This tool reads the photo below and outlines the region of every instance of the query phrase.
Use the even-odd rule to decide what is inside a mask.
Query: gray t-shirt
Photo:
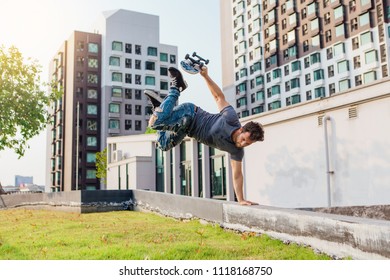
[[[205,111],[198,107],[197,112],[188,132],[188,136],[195,138],[197,141],[207,145],[230,153],[233,160],[242,161],[244,154],[243,148],[237,148],[231,137],[233,132],[241,127],[237,114],[232,106],[226,106],[219,114],[212,114]]]

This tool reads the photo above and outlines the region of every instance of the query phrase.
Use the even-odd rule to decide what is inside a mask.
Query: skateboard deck
[[[197,74],[201,71],[200,70],[204,65],[209,63],[209,60],[201,57],[194,52],[191,58],[189,54],[186,54],[185,59],[180,62],[180,64],[183,70],[190,74]]]

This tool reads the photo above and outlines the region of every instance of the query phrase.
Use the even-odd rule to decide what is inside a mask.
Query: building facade
[[[163,98],[168,94],[169,81],[168,70],[170,66],[177,66],[177,47],[160,43],[159,28],[159,16],[124,10],[115,10],[102,13],[95,25],[96,32],[102,35],[102,82],[101,86],[102,94],[102,112],[103,116],[101,133],[102,147],[105,147],[106,138],[110,136],[129,135],[139,134],[145,132],[152,107],[142,92],[146,89],[151,89],[160,93]]]
[[[388,23],[390,15],[388,11],[389,3],[385,1],[357,0],[342,1],[338,0],[245,0],[221,0],[221,21],[223,77],[223,89],[229,96],[229,100],[236,105],[236,109],[240,117],[244,117],[319,98],[327,97],[357,86],[388,77],[389,51]]]
[[[48,128],[47,167],[47,191],[94,190],[106,188],[96,177],[96,153],[102,151],[106,146],[106,137],[114,136],[140,134],[145,132],[152,108],[142,91],[146,89],[154,89],[163,97],[167,94],[169,85],[168,70],[169,66],[177,66],[177,47],[159,43],[159,17],[125,10],[116,10],[102,13],[94,25],[93,33],[75,31],[69,39],[58,50],[50,65],[50,76],[65,93],[54,105],[53,114],[53,125]]]
[[[49,72],[51,80],[56,82],[58,87],[62,88],[63,95],[53,106],[53,122],[48,128],[48,138],[47,160],[49,191],[67,191],[85,189],[97,189],[100,183],[96,177],[95,156],[96,152],[100,151],[101,107],[101,35],[92,33],[75,31],[61,47],[51,61]]]

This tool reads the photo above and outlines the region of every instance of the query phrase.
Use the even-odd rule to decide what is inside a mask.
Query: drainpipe
[[[329,150],[328,136],[327,125],[327,121],[331,121],[331,117],[327,116],[324,116],[323,118],[324,134],[325,145],[326,161],[326,168],[327,186],[328,206],[329,207],[331,207],[331,190],[330,179],[331,175],[335,172],[330,170]]]

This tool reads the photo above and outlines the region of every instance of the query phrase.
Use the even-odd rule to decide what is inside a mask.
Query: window
[[[91,53],[98,53],[98,44],[94,43],[88,43],[88,51]]]
[[[112,89],[112,97],[114,97],[121,98],[122,96],[122,88],[114,87]]]
[[[148,70],[154,71],[155,69],[155,64],[154,62],[146,61],[145,64],[145,69]]]
[[[89,73],[88,76],[88,83],[95,84],[99,83],[98,82],[98,76],[97,74],[93,74]]]
[[[335,93],[335,84],[333,83],[331,84],[329,84],[329,94],[331,95]]]
[[[364,73],[363,76],[364,80],[364,84],[366,84],[372,82],[376,80],[376,72],[374,71],[369,71],[371,72]]]
[[[109,61],[109,65],[114,66],[120,66],[120,58],[118,57],[110,56]]]
[[[160,61],[164,62],[168,62],[168,54],[166,53],[160,53]]]
[[[171,64],[175,64],[176,62],[176,55],[170,55],[170,62]]]
[[[285,65],[284,69],[284,73],[285,77],[287,74],[288,76],[290,71],[289,70],[289,65]]]
[[[126,68],[130,68],[131,70],[132,66],[132,59],[126,58],[125,59],[125,66]]]
[[[372,35],[370,31],[365,33],[364,33],[360,35],[360,39],[361,43],[362,46],[370,43],[374,40],[372,40]]]
[[[88,67],[91,68],[98,68],[98,60],[97,58],[93,58],[89,57],[88,60]]]
[[[97,121],[95,120],[87,120],[87,129],[91,131],[96,131],[97,129]]]
[[[157,48],[153,47],[148,47],[147,52],[148,55],[151,56],[157,56]]]
[[[116,103],[110,103],[109,106],[109,113],[120,113],[120,104]]]
[[[97,145],[97,137],[95,136],[87,136],[87,146],[90,147],[96,147]]]
[[[318,35],[313,37],[312,38],[312,43],[313,47],[317,47],[320,46],[320,36]]]
[[[168,68],[164,67],[160,67],[160,75],[163,76],[168,76]]]
[[[128,53],[132,53],[132,44],[130,44],[126,43],[125,46],[125,52]]]
[[[368,12],[364,14],[359,16],[359,26],[362,27],[362,26],[370,24],[369,12]]]
[[[91,169],[87,169],[86,178],[87,179],[96,179],[96,170]]]
[[[125,104],[125,114],[127,115],[131,115],[132,113],[132,105],[130,104]]]
[[[263,76],[257,76],[256,79],[256,86],[264,84],[263,83],[263,79],[264,81]]]
[[[280,108],[281,106],[281,101],[275,101],[269,104],[268,105],[268,110],[271,110],[269,111]]]
[[[89,163],[96,163],[96,153],[94,153],[88,152],[86,156],[87,156],[86,162]]]
[[[341,24],[337,26],[336,25],[335,32],[336,37],[343,36],[344,36],[344,24]]]
[[[135,45],[135,54],[140,55],[141,55],[141,46],[139,45]]]
[[[353,59],[354,63],[354,69],[357,69],[361,67],[360,56],[359,54],[359,56],[355,56]]]
[[[239,108],[242,106],[248,105],[247,104],[247,99],[246,97],[242,97],[238,99],[237,102],[236,107]]]
[[[348,79],[346,79],[339,82],[339,91],[343,91],[349,89],[350,87],[350,80]]]
[[[114,72],[112,74],[112,81],[118,82],[122,82],[122,73]]]
[[[329,66],[328,67],[328,77],[333,77],[334,75],[334,67],[335,66],[331,65]]]
[[[131,84],[132,82],[132,74],[126,73],[125,76],[125,83]]]
[[[316,12],[317,6],[316,7],[316,2],[315,2],[311,3],[311,4],[307,6],[307,15],[310,15]]]
[[[282,72],[280,68],[273,70],[272,75],[273,75],[273,79],[280,78],[282,76]]]
[[[311,84],[311,74],[309,73],[310,74],[306,74],[305,77],[305,85],[307,85]]]
[[[355,75],[355,85],[357,86],[362,85],[362,79],[361,75],[357,75],[356,77]]]
[[[132,121],[130,120],[125,120],[125,130],[131,130],[132,126]]]
[[[160,89],[163,90],[168,90],[169,88],[169,83],[166,81],[160,81]]]
[[[96,99],[98,98],[98,94],[96,89],[88,89],[87,96],[89,99]]]
[[[347,60],[343,60],[345,61],[338,62],[337,67],[338,65],[338,73],[342,73],[348,71],[349,71],[349,65]]]
[[[114,41],[112,43],[112,50],[115,51],[122,51],[123,49],[123,47],[122,42]]]
[[[87,106],[87,113],[91,115],[97,115],[97,105],[89,104]]]
[[[278,94],[280,94],[280,86],[278,85],[274,85],[276,86],[272,86],[271,91],[271,96]],[[269,95],[268,97],[270,97]]]
[[[315,98],[324,97],[325,97],[325,88],[323,87],[318,87],[320,88],[315,88],[314,90],[315,94]]]
[[[354,37],[353,39],[352,37],[352,49],[355,50],[359,48],[359,39],[358,37]]]
[[[145,84],[148,85],[155,85],[155,77],[147,76],[145,78]]]
[[[135,130],[137,131],[141,131],[142,130],[142,126],[141,121],[137,120],[135,122]]]
[[[125,99],[132,99],[132,89],[130,89],[126,88],[125,91]]]
[[[115,119],[110,119],[109,122],[109,129],[119,129],[119,120]]]
[[[315,81],[319,80],[324,79],[324,73],[323,69],[320,69],[313,72],[314,76],[313,74],[314,78],[314,82]]]
[[[319,19],[317,18],[313,20],[312,19],[310,25],[311,31],[314,31],[318,29],[319,27]]]
[[[310,67],[310,58],[309,57],[305,57],[304,60],[305,69],[309,67]]]
[[[340,5],[340,6],[334,9],[334,18],[337,22],[337,19],[342,18],[344,16],[343,5]]]
[[[297,71],[301,69],[301,66],[300,61],[295,61],[291,63],[292,72],[293,72]]]
[[[365,53],[365,63],[368,64],[373,63],[378,61],[378,59],[377,50],[372,50],[370,51]]]
[[[290,85],[291,85],[291,89],[298,88],[299,88],[300,84],[300,82],[299,78],[294,78],[293,80],[292,78]]]
[[[337,56],[345,53],[345,47],[344,43],[340,43],[334,46],[334,55]]]
[[[135,69],[141,70],[141,60],[135,60]]]
[[[311,55],[310,56],[310,60],[312,65],[316,63],[317,63],[321,62],[320,55],[320,53],[315,53]]]
[[[140,105],[135,105],[135,115],[142,115],[142,106]]]
[[[332,39],[332,31],[331,30],[327,30],[325,33],[325,38],[326,42],[330,42]]]

